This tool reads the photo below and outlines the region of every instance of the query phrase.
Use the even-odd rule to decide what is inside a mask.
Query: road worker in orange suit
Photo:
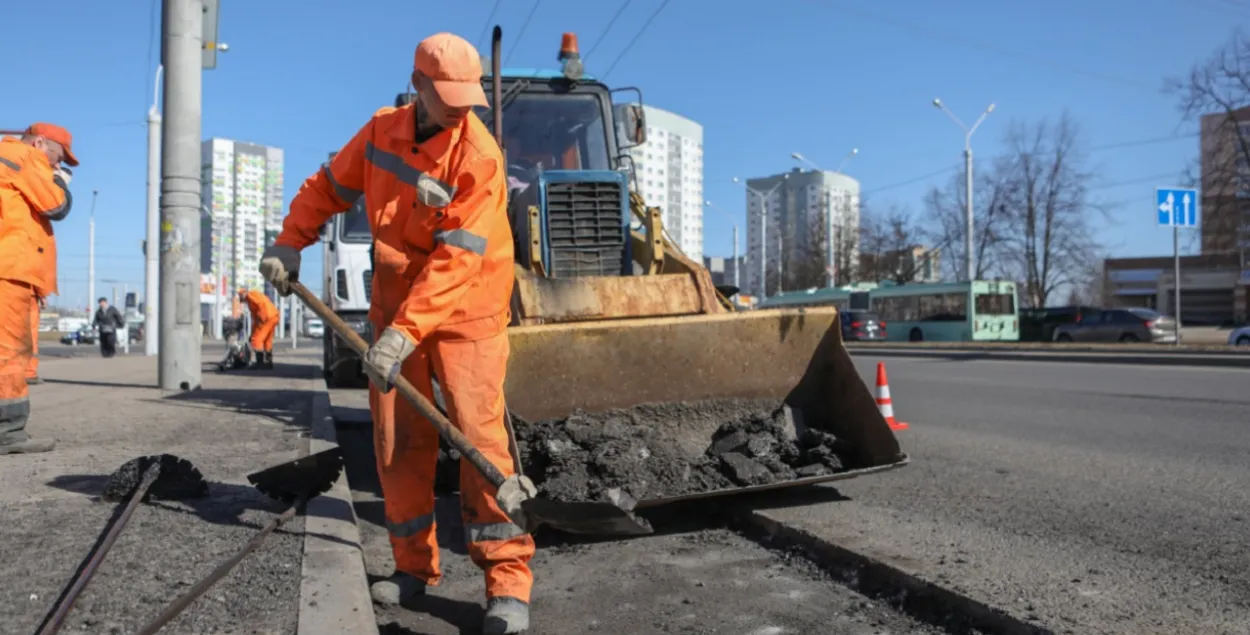
[[[34,385],[41,384],[42,380],[38,374],[39,350],[38,344],[39,336],[40,317],[42,310],[47,307],[44,298],[38,297],[32,298],[31,307],[32,354],[26,370],[26,381],[28,385]]]
[[[392,389],[395,376],[401,374],[432,400],[432,375],[438,378],[452,423],[506,476],[517,472],[510,456],[503,392],[509,345],[506,333],[514,280],[513,240],[506,213],[505,172],[501,149],[471,107],[486,105],[479,54],[471,44],[456,35],[441,33],[422,41],[416,48],[412,81],[419,98],[407,107],[380,109],[324,167],[301,185],[274,246],[265,251],[259,268],[280,293],[289,293],[287,282],[297,277],[300,250],[318,241],[318,229],[332,214],[345,212],[363,195],[375,248],[370,317],[376,337],[362,364],[372,381],[370,400],[387,524],[396,564],[396,574],[372,586],[373,601],[386,605],[407,603],[441,581],[434,515],[434,483],[439,442],[435,429]],[[485,573],[487,605],[484,633],[518,633],[528,629],[534,542],[496,503],[495,490],[466,461],[461,464],[461,505],[470,557]]]
[[[239,289],[239,295],[240,301],[246,304],[250,312],[252,325],[251,335],[249,344],[253,351],[254,358],[250,368],[265,369],[273,369],[272,353],[275,331],[280,318],[280,314],[276,306],[265,294],[258,290]]]
[[[26,431],[30,410],[29,393],[26,376],[33,353],[38,329],[30,323],[36,314],[32,304],[57,291],[56,252],[51,223],[66,217],[73,203],[68,188],[72,175],[61,163],[76,167],[79,163],[71,149],[72,136],[64,128],[46,123],[35,123],[20,138],[7,137],[0,141],[0,455],[45,452],[55,448],[54,440],[31,438]]]

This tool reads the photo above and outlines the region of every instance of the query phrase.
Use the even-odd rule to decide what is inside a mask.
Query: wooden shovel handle
[[[468,439],[421,394],[407,379],[400,375],[395,378],[395,388],[414,405],[417,409],[457,451],[477,469],[490,484],[497,488],[503,484],[507,477],[470,443]],[[370,346],[367,342],[317,297],[299,282],[293,281],[289,283],[293,293],[337,335],[343,339],[363,359]]]

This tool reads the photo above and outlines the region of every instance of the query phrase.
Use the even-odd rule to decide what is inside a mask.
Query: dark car
[[[1101,313],[1103,309],[1096,307],[1071,305],[1073,306],[1059,306],[1030,309],[1021,309],[1020,314],[1020,341],[1028,341],[1047,342],[1054,341],[1056,329],[1062,325],[1078,322],[1086,315]]]
[[[1100,343],[1115,342],[1130,343],[1135,342],[1172,343],[1176,342],[1175,319],[1148,308],[1128,308],[1126,309],[1114,309],[1083,315],[1079,322],[1059,326],[1055,331],[1055,342],[1071,342]]]
[[[886,339],[886,324],[876,313],[860,310],[848,310],[840,313],[843,341],[882,341]]]

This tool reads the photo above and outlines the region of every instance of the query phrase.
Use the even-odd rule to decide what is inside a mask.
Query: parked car
[[[324,336],[324,325],[321,319],[310,319],[306,322],[305,331],[305,335],[311,338],[318,338]]]
[[[1083,316],[1093,313],[1100,313],[1103,309],[1091,306],[1059,306],[1033,309],[1020,309],[1020,341],[1049,342],[1055,340],[1055,332],[1058,327],[1065,324],[1070,324],[1080,321]]]
[[[876,313],[862,310],[848,310],[840,312],[843,341],[881,341],[887,338],[886,324]]]
[[[1176,323],[1173,318],[1145,308],[1128,308],[1107,310],[1082,315],[1081,321],[1062,325],[1055,329],[1054,341],[1059,342],[1105,343],[1110,342],[1132,343],[1137,342],[1162,343],[1176,343]]]
[[[96,331],[91,327],[83,327],[77,330],[67,333],[60,340],[62,344],[69,345],[94,345],[96,342]]]
[[[1228,340],[1228,345],[1243,347],[1250,347],[1250,324],[1233,330],[1230,334]]]

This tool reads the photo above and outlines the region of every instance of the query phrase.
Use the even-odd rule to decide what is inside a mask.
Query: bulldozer
[[[904,466],[909,461],[843,345],[837,309],[828,307],[745,310],[729,299],[738,289],[716,286],[708,269],[684,255],[665,232],[661,208],[645,204],[636,182],[644,166],[626,151],[646,143],[648,131],[641,90],[632,87],[612,89],[584,71],[574,33],[563,33],[556,69],[500,69],[502,30],[495,26],[483,78],[490,105],[477,111],[503,149],[507,167],[509,214],[515,241],[516,277],[509,334],[511,351],[504,394],[509,412],[529,422],[564,417],[577,410],[594,412],[651,403],[724,399],[784,399],[797,425],[832,433],[850,449],[842,472],[670,498],[638,501],[638,509],[684,500],[799,486],[851,478]],[[411,92],[397,96],[397,107],[416,98]],[[635,98],[618,103],[613,98],[622,93]],[[455,474],[455,470],[440,464],[440,473]]]

